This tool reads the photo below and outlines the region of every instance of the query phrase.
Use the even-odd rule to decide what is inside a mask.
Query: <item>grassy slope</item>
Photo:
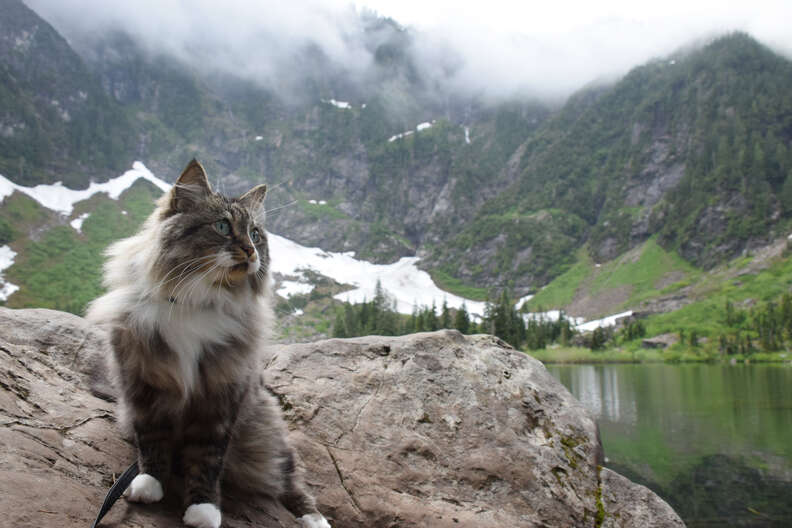
[[[628,252],[616,259],[598,266],[592,261],[585,250],[579,251],[577,262],[565,272],[539,292],[527,305],[530,310],[568,308],[576,296],[589,296],[607,299],[609,290],[625,287],[629,289],[629,295],[626,301],[619,301],[614,304],[602,303],[600,315],[615,313],[637,305],[641,301],[655,297],[667,292],[700,273],[675,253],[666,251],[657,244],[654,239],[650,239],[640,247]],[[679,278],[670,286],[661,286],[670,277]]]
[[[740,258],[725,266],[705,274],[699,274],[693,288],[693,294],[699,300],[678,310],[649,318],[647,328],[650,335],[676,331],[680,328],[694,329],[702,336],[714,336],[727,330],[723,320],[725,302],[730,301],[737,305],[774,300],[792,287],[792,259],[787,256],[783,256],[774,260],[769,267],[760,271],[749,271],[750,258]]]
[[[13,266],[5,272],[6,279],[22,288],[8,299],[7,305],[14,308],[41,307],[67,311],[78,314],[83,312],[87,303],[101,293],[101,274],[102,252],[111,242],[132,234],[153,209],[153,202],[161,193],[147,182],[138,181],[115,202],[102,193],[77,204],[71,218],[76,217],[84,212],[92,211],[82,226],[82,233],[78,233],[63,219],[48,211],[29,198],[16,194],[8,198],[0,209],[0,218],[6,219],[17,231],[11,246],[18,253]]]
[[[650,239],[641,248],[636,256],[632,251],[617,259],[601,266],[591,285],[591,291],[595,296],[609,288],[624,286],[629,286],[631,290],[630,299],[620,307],[626,307],[634,305],[643,300],[658,296],[660,292],[659,287],[664,279],[671,274],[689,276],[696,273],[695,269],[675,253],[666,251],[657,244],[654,239]]]
[[[529,309],[567,308],[576,296],[586,295],[607,300],[610,290],[628,286],[629,300],[608,307],[603,313],[614,313],[627,309],[639,308],[641,302],[678,292],[694,300],[677,310],[648,317],[645,321],[648,337],[683,330],[687,336],[693,331],[706,340],[698,348],[677,344],[663,351],[641,349],[641,339],[622,343],[618,346],[602,352],[593,352],[583,348],[560,347],[528,352],[543,362],[584,363],[675,361],[708,361],[718,358],[717,337],[734,332],[725,323],[724,305],[729,300],[739,308],[774,300],[792,288],[792,260],[787,251],[758,267],[751,256],[741,257],[707,272],[692,267],[675,254],[665,251],[651,239],[637,251],[631,251],[619,258],[598,267],[582,251],[576,264],[541,291],[528,303]],[[781,352],[753,354],[751,361],[787,361],[792,355]]]
[[[586,251],[578,251],[578,261],[561,275],[551,282],[526,303],[526,307],[531,310],[564,308],[571,303],[578,289],[582,287],[583,283],[595,270],[594,264]]]

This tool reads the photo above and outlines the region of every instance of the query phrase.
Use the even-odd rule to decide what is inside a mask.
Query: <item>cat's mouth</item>
[[[257,270],[258,266],[258,259],[254,260],[248,260],[236,263],[230,269],[230,273],[233,275],[241,275],[252,274]]]

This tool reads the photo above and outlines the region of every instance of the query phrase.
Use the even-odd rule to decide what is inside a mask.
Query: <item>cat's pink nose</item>
[[[245,245],[244,245],[240,248],[244,251],[248,258],[249,258],[253,255],[255,251],[254,247]]]

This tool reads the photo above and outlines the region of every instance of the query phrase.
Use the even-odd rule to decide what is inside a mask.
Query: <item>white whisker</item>
[[[140,293],[138,303],[145,301],[149,294],[159,289],[167,283],[180,278],[189,270],[190,266],[199,261],[214,258],[210,255],[208,256],[197,257],[175,265],[168,271],[162,279],[147,289]],[[177,276],[168,279],[168,276],[180,269],[182,269],[181,273]],[[196,269],[200,267],[199,264]]]
[[[189,304],[192,298],[192,294],[196,291],[196,287],[212,272],[221,266],[219,264],[215,264],[207,270],[199,277],[193,280],[193,284],[188,290],[184,300],[185,304]]]
[[[264,212],[268,215],[273,212],[293,205],[297,203],[297,200],[293,200],[293,201],[274,208],[269,210],[265,210]]]

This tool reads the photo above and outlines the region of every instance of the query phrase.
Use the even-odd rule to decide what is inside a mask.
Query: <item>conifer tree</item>
[[[471,322],[467,311],[466,304],[463,302],[462,306],[458,309],[455,315],[454,323],[454,327],[463,334],[469,334],[471,331]]]
[[[439,323],[440,328],[452,328],[451,323],[451,317],[446,299],[445,298],[442,307],[441,315]]]
[[[439,321],[437,317],[435,301],[434,303],[434,299],[432,303],[431,309],[427,309],[426,316],[426,330],[430,331],[434,331],[439,329]]]

